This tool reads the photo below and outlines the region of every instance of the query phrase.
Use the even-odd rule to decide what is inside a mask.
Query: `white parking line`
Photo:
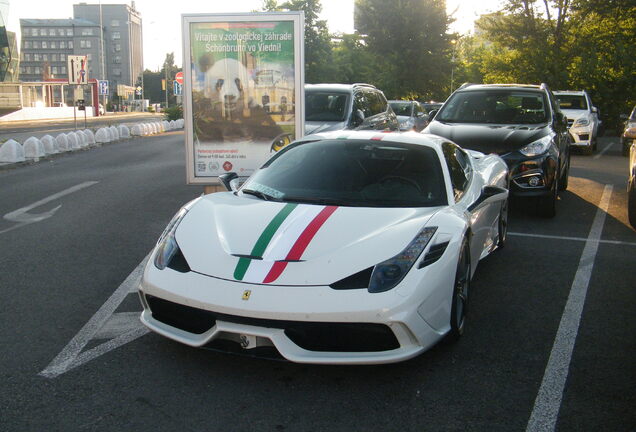
[[[111,296],[66,346],[39,375],[48,378],[54,378],[101,355],[148,333],[146,327],[125,325],[125,332],[104,343],[82,353],[83,348],[99,333],[110,319],[114,312],[128,294],[135,292],[141,278],[144,267],[150,255],[148,254]]]
[[[593,157],[593,159],[598,159],[605,153],[613,146],[614,142],[610,142],[606,147]]]
[[[530,237],[535,238],[539,238],[561,240],[580,241],[582,242],[595,241],[599,243],[606,244],[621,245],[636,246],[636,242],[628,242],[613,240],[594,239],[577,237],[560,236],[537,234],[514,232],[508,232],[508,236]]]
[[[527,427],[526,432],[545,431],[551,431],[555,430],[569,368],[590,280],[613,188],[613,185],[606,185],[587,240],[580,259],[579,264],[559,326],[544,375]]]

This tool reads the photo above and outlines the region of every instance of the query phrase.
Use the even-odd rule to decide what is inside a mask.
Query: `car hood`
[[[444,137],[467,149],[476,150],[486,154],[492,153],[505,154],[517,150],[526,145],[541,138],[550,132],[548,124],[530,125],[512,125],[443,123],[439,121],[434,121],[426,127],[424,132]]]
[[[562,113],[569,119],[575,120],[579,118],[586,118],[590,117],[590,113],[587,111],[583,110],[579,110],[561,109]]]
[[[309,121],[305,121],[305,134],[307,135],[332,131],[343,130],[347,128],[345,122],[329,122]]]
[[[340,207],[275,202],[240,196],[228,192],[208,195],[197,201],[190,209],[176,230],[175,238],[191,270],[217,278],[250,283],[282,285],[328,285],[370,267],[394,256],[402,251],[440,208],[378,208]]]

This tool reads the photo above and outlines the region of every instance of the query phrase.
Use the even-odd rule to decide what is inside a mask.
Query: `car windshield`
[[[271,159],[240,188],[243,193],[274,201],[360,207],[433,207],[447,204],[446,193],[440,160],[434,149],[421,145],[369,140],[354,140],[336,139],[292,144]]]
[[[390,105],[395,114],[399,116],[407,116],[407,117],[412,115],[412,111],[413,105],[411,102],[390,102]]]
[[[533,124],[544,123],[548,121],[548,112],[546,108],[546,103],[543,93],[535,92],[508,90],[475,90],[456,92],[443,106],[435,118],[438,121],[450,123],[477,123],[500,124]]]
[[[349,93],[322,91],[306,91],[305,96],[305,121],[340,122],[345,121],[346,117],[349,97]]]
[[[559,103],[559,107],[562,109],[575,110],[588,110],[588,107],[586,99],[583,95],[575,95],[555,94],[556,97]]]

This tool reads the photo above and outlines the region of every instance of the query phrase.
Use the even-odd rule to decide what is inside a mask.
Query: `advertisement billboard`
[[[183,91],[188,184],[219,185],[218,176],[227,172],[235,172],[240,176],[249,176],[272,155],[286,144],[304,134],[304,37],[303,33],[304,17],[302,12],[258,13],[240,14],[182,15],[184,38],[184,86]]]

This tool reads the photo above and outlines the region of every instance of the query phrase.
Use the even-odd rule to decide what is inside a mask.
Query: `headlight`
[[[404,120],[401,122],[400,123],[400,128],[405,129],[409,129],[413,127],[414,125],[414,120],[411,118],[407,118],[409,119]]]
[[[530,157],[537,156],[546,152],[550,146],[552,139],[551,135],[546,135],[546,136],[521,148],[519,151],[524,155]]]
[[[631,127],[627,129],[624,132],[623,136],[626,138],[636,138],[636,127]]]
[[[589,125],[589,120],[586,118],[580,117],[582,118],[578,118],[573,124],[574,127],[579,126],[585,126]]]
[[[428,227],[421,230],[418,234],[400,254],[375,266],[372,273],[368,289],[369,292],[374,293],[387,291],[393,288],[402,280],[426,247],[436,231],[438,227]]]
[[[157,243],[157,251],[155,255],[154,264],[159,270],[165,269],[179,249],[174,235],[179,224],[183,218],[187,213],[187,208],[182,208],[172,219],[161,235]]]

